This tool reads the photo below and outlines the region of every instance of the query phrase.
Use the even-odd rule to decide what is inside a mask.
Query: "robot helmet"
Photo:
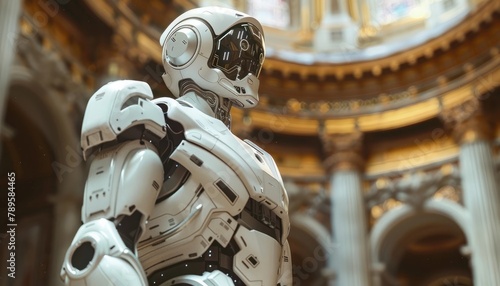
[[[176,98],[193,89],[185,82],[194,83],[198,88],[215,94],[220,97],[229,99],[235,105],[244,108],[254,107],[258,102],[259,98],[258,94],[259,82],[258,78],[265,56],[265,44],[261,25],[256,19],[246,14],[231,9],[219,7],[204,7],[190,10],[184,13],[170,24],[161,36],[160,43],[163,47],[162,58],[165,71],[163,78],[167,86]]]

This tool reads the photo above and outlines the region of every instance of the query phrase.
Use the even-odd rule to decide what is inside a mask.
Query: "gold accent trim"
[[[362,147],[363,133],[359,132],[339,134],[328,134],[323,132],[320,136],[325,150],[327,154],[327,157],[324,162],[324,165],[327,170],[331,172],[335,172],[341,170],[354,170],[361,171],[364,166],[364,159],[362,155]]]
[[[249,110],[247,115],[251,117],[254,128],[266,128],[270,126],[274,131],[287,134],[306,135],[314,135],[318,134],[319,120],[324,120],[325,130],[328,133],[347,133],[352,132],[357,128],[360,132],[389,130],[406,126],[420,122],[439,116],[442,112],[458,106],[462,106],[467,102],[473,98],[480,100],[487,98],[490,92],[500,85],[500,69],[496,68],[485,75],[447,92],[440,96],[407,106],[396,109],[384,111],[379,113],[362,115],[357,117],[348,116],[336,118],[330,118],[322,119],[314,117],[308,117],[291,114],[283,114],[273,113],[264,109],[259,109]],[[237,124],[242,117],[243,111],[234,108],[232,112],[234,119],[232,124]],[[500,60],[499,56],[492,64],[497,65]],[[410,89],[410,93],[415,93],[414,87]],[[350,104],[354,107],[356,103],[354,101]]]
[[[334,65],[324,64],[305,65],[284,61],[279,59],[271,58],[266,59],[264,65],[264,69],[281,71],[285,69],[288,71],[285,76],[294,73],[304,75],[318,75],[323,81],[327,75],[335,76],[340,79],[347,74],[353,75],[366,72],[371,72],[373,66],[380,66],[382,69],[387,67],[396,70],[401,65],[405,63],[414,63],[418,58],[433,55],[435,51],[440,49],[447,50],[452,42],[457,41],[463,41],[466,34],[471,31],[477,30],[481,23],[491,21],[493,12],[500,10],[500,1],[488,1],[468,17],[461,23],[448,32],[435,39],[431,40],[424,45],[419,46],[409,49],[404,53],[400,53],[384,58],[376,60],[361,62],[354,64],[338,64]],[[407,57],[410,53],[411,57]]]

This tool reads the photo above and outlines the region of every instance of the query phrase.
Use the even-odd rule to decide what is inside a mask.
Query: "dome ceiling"
[[[199,6],[214,5],[229,6],[248,13],[259,19],[265,28],[268,57],[303,65],[327,63],[339,64],[368,61],[386,57],[422,44],[439,36],[465,19],[469,13],[488,0],[477,0],[473,1],[459,0],[420,1],[416,0],[387,0],[381,1],[363,0],[304,1],[290,0],[286,1],[266,0],[243,1],[205,0],[182,1],[176,0],[157,0],[147,1],[131,0],[117,1],[87,1],[87,4],[112,25],[122,25],[121,29],[139,29],[148,36],[156,39],[172,20],[185,11]]]
[[[237,3],[248,2],[238,5],[234,5],[259,19],[265,25],[269,57],[306,65],[321,63],[340,64],[373,60],[388,56],[422,44],[439,36],[462,21],[481,1],[472,2],[464,0],[444,0],[430,1],[408,0],[385,0],[381,1],[361,0],[301,1],[257,0],[255,1],[233,1]]]
[[[86,0],[87,5],[99,16],[113,28],[128,57],[143,63],[154,62],[161,65],[161,48],[157,40],[164,28],[181,13],[196,6],[218,3],[234,3],[235,8],[244,11],[253,10],[265,25],[267,46],[269,50],[261,78],[261,104],[252,111],[235,111],[235,118],[248,118],[253,124],[266,126],[274,113],[294,124],[285,124],[294,130],[283,129],[284,133],[312,135],[317,133],[319,126],[323,126],[331,132],[347,132],[355,128],[365,131],[386,130],[424,121],[436,117],[445,105],[452,106],[468,97],[464,91],[478,86],[477,77],[493,72],[498,73],[498,51],[500,43],[498,37],[500,3],[496,1],[481,1],[455,2],[457,8],[443,18],[432,18],[429,14],[432,7],[413,6],[399,13],[406,15],[390,22],[389,16],[375,16],[361,13],[369,8],[371,1],[312,1],[307,7],[298,5],[305,1],[266,1],[270,4],[288,2],[289,18],[281,16],[283,23],[269,22],[269,16],[262,12],[261,1],[146,1],[132,0],[124,1]],[[355,46],[344,46],[339,51],[331,40],[348,41],[353,39],[334,37],[337,27],[343,32],[349,32],[353,23],[357,26]],[[315,54],[305,65],[298,55],[295,61],[279,56],[278,50],[288,55],[295,53],[303,55]],[[329,45],[323,45],[319,38],[326,31],[331,36]],[[346,60],[333,63],[325,59],[336,55]],[[416,3],[421,1],[397,1],[390,2]],[[413,32],[405,34],[408,40],[401,38],[404,31]],[[387,19],[382,24],[373,19]],[[430,1],[445,5],[444,1]],[[298,12],[297,7],[308,8]],[[351,17],[349,21],[344,19],[347,14]],[[479,88],[491,88],[481,84]],[[284,14],[277,9],[276,15]],[[398,52],[402,46],[405,52]],[[383,52],[373,52],[382,48]],[[336,14],[331,11],[342,11]]]
[[[232,109],[232,131],[240,137],[251,139],[273,154],[285,173],[293,176],[323,178],[325,169],[321,166],[324,149],[319,134],[341,135],[362,133],[368,145],[367,152],[376,155],[368,159],[367,173],[374,175],[389,171],[399,164],[401,155],[396,147],[406,144],[414,145],[412,139],[433,137],[433,131],[444,129],[443,122],[450,113],[469,114],[466,109],[492,105],[500,83],[500,1],[480,1],[468,15],[451,29],[424,43],[384,57],[369,60],[338,63],[318,62],[307,64],[285,60],[269,53],[261,75],[260,102],[256,109]],[[170,96],[162,80],[161,48],[157,40],[164,28],[181,13],[199,5],[198,1],[151,1],[87,0],[70,2],[62,7],[59,16],[50,19],[51,23],[43,29],[31,25],[30,16],[26,15],[21,26],[22,33],[28,35],[36,32],[36,39],[48,48],[63,46],[65,52],[61,54],[74,79],[84,82],[93,90],[106,81],[122,78],[131,78],[148,82],[157,96]],[[317,18],[310,16],[325,10],[310,9],[306,16],[314,20],[310,26],[297,30],[293,19],[302,19],[300,15],[291,17],[290,32],[279,32],[280,25],[266,26],[268,48],[277,49],[275,39],[292,37],[294,42],[290,47],[301,53],[307,53],[318,47],[311,31],[320,31],[316,23],[332,23],[331,19]],[[425,164],[451,158],[457,154],[457,147],[447,136],[442,143],[428,147],[435,151],[419,164]],[[381,44],[382,38],[378,39],[366,24],[359,34],[359,47]],[[25,5],[32,15],[39,15],[41,7],[37,1],[27,1]],[[292,3],[327,3],[327,1],[297,1]],[[319,55],[336,53],[322,50],[314,52]],[[52,44],[50,35],[56,35],[58,43]]]

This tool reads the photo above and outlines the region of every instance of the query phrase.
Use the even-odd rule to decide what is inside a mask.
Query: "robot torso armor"
[[[231,278],[235,285],[276,285],[289,258],[283,246],[289,233],[288,200],[280,175],[274,162],[270,155],[249,141],[243,141],[232,134],[222,122],[201,112],[187,103],[169,98],[155,99],[164,112],[167,125],[167,135],[160,144],[160,151],[165,171],[165,180],[138,246],[139,258],[151,285],[161,285],[165,282],[182,279],[183,275],[198,275],[215,270],[221,271]]]

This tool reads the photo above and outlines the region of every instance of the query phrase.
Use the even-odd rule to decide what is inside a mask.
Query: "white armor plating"
[[[66,255],[61,275],[67,285],[83,286],[94,285],[147,285],[146,279],[142,267],[137,258],[124,244],[119,235],[114,224],[110,221],[106,219],[99,219],[83,225],[77,233]],[[80,265],[80,261],[75,261],[73,258],[77,250],[88,252],[80,255],[89,255],[91,260]]]
[[[60,275],[67,285],[197,285],[204,286],[265,285],[291,285],[291,261],[287,239],[289,233],[288,198],[278,169],[270,155],[249,141],[242,141],[229,131],[227,123],[215,118],[227,118],[230,107],[229,100],[242,107],[249,107],[257,103],[258,74],[260,70],[264,54],[260,23],[249,16],[226,9],[203,8],[187,12],[172,23],[162,36],[161,41],[164,46],[165,82],[179,99],[163,98],[153,100],[152,91],[146,83],[128,80],[112,82],[99,89],[89,101],[83,123],[81,144],[86,159],[91,160],[82,209],[82,224],[67,252]],[[217,57],[226,52],[233,55],[223,59]],[[187,89],[180,88],[185,80],[189,80]],[[241,58],[236,57],[238,49],[242,50]],[[234,41],[241,43],[233,51]]]
[[[165,121],[163,117],[163,113],[150,100],[154,99],[151,89],[147,83],[138,81],[127,80],[111,82],[100,88],[90,99],[87,106],[82,125],[81,145],[83,150],[83,154],[85,158],[92,152],[91,148],[98,146],[106,142],[114,141],[120,134],[134,126],[144,126],[145,130],[149,131],[161,138],[165,135]]]
[[[259,82],[258,76],[265,56],[263,36],[259,33],[263,29],[258,21],[249,15],[218,7],[213,9],[199,8],[188,11],[173,21],[161,36],[160,43],[163,47],[163,63],[165,70],[163,78],[167,86],[176,97],[181,94],[179,83],[184,79],[190,79],[203,89],[212,91],[217,94],[224,94],[224,97],[229,98],[239,107],[255,107],[259,100],[258,94]],[[260,43],[261,47],[257,47],[251,52],[260,53],[254,55],[256,68],[254,72],[231,79],[219,68],[212,68],[209,63],[215,49],[220,46],[218,42],[214,40],[214,36],[222,36],[224,32],[233,33],[228,28],[241,24],[249,24],[254,25],[249,27],[249,33],[261,39]],[[239,53],[235,51],[224,51],[226,57],[238,57],[242,57],[240,49]],[[248,45],[248,41],[241,41],[242,45]],[[253,47],[249,47],[244,51],[251,51]]]
[[[135,139],[101,151],[91,163],[89,173],[91,180],[87,180],[84,195],[85,200],[82,209],[82,222],[86,222],[100,218],[116,218],[122,215],[132,215],[133,212],[138,211],[145,215],[140,224],[141,229],[145,229],[146,218],[151,212],[159,192],[159,187],[163,180],[163,168],[155,147],[148,142],[141,142]]]
[[[152,213],[145,232],[139,244],[140,259],[148,276],[156,271],[177,263],[195,258],[206,252],[214,239],[225,248],[233,236],[240,250],[233,258],[233,270],[246,285],[274,285],[282,271],[281,266],[288,267],[284,261],[290,258],[282,255],[282,247],[279,242],[285,242],[289,231],[289,223],[287,213],[288,199],[277,168],[269,154],[249,142],[242,141],[233,135],[222,122],[211,117],[188,105],[169,98],[162,98],[154,101],[161,106],[165,104],[169,119],[182,123],[185,138],[169,158],[186,168],[191,174],[184,184],[171,197],[158,203]],[[270,221],[263,221],[262,226],[275,233],[271,235],[246,228],[244,219],[236,219],[243,211],[250,199],[255,200],[276,216],[269,215]]]
[[[187,285],[200,286],[233,286],[232,280],[225,274],[220,271],[216,270],[217,271],[203,273],[203,275],[186,275],[177,277],[168,281],[161,285],[176,285],[184,283],[190,283]]]
[[[82,209],[82,220],[83,224],[77,233],[66,255],[61,275],[68,285],[101,285],[105,283],[112,285],[147,285],[145,275],[134,251],[134,244],[127,247],[117,231],[116,225],[109,220],[115,220],[118,225],[121,219],[135,213],[139,214],[136,228],[139,235],[145,228],[146,220],[152,210],[163,180],[163,167],[155,146],[145,138],[157,141],[165,136],[165,121],[161,109],[149,100],[153,95],[147,83],[135,81],[115,81],[104,86],[91,97],[84,117],[82,132],[82,148],[87,157],[95,150],[84,192],[84,203]],[[119,140],[120,134],[129,133],[123,141]],[[101,103],[110,105],[101,107]],[[146,134],[147,129],[153,132]],[[85,255],[91,251],[90,257]]]

